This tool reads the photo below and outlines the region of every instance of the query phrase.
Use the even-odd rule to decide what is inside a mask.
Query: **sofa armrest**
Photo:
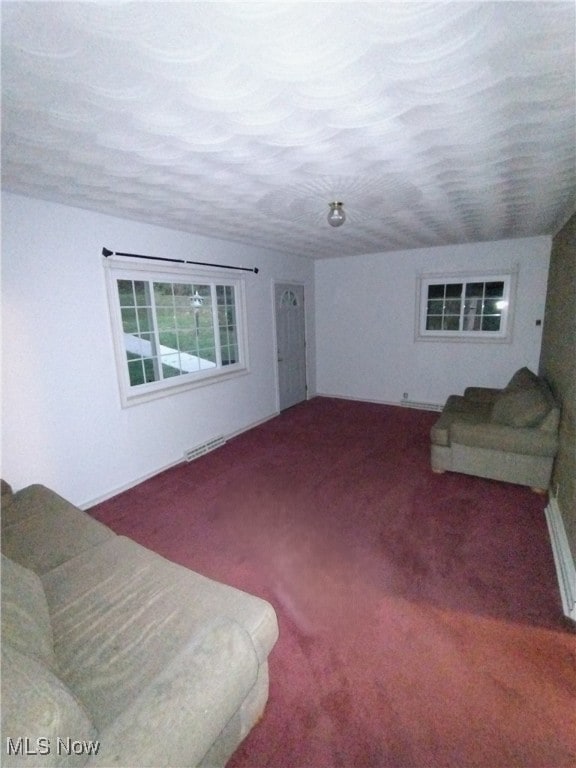
[[[236,622],[224,619],[207,627],[201,635],[194,638],[111,724],[102,729],[98,737],[100,745],[97,755],[92,755],[86,766],[133,766],[157,768],[167,768],[175,766],[196,766],[209,750],[256,683],[258,674],[258,659],[249,634]]]
[[[449,431],[450,442],[469,446],[519,454],[539,456],[554,456],[557,450],[558,444],[557,435],[533,428],[519,428],[493,423],[471,423],[454,421],[450,426]]]
[[[468,400],[479,401],[485,403],[493,403],[498,395],[503,391],[501,389],[482,387],[467,387],[464,392],[464,397]]]

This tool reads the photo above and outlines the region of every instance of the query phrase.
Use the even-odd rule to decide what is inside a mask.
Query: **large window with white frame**
[[[247,372],[247,359],[245,333],[244,284],[243,279],[226,274],[193,270],[189,267],[142,264],[136,260],[120,260],[107,259],[106,263],[108,288],[116,356],[123,404],[130,405],[191,387],[216,381]]]
[[[514,297],[514,272],[485,274],[422,275],[419,279],[417,331],[416,340],[494,341],[503,342],[511,339],[512,316]]]

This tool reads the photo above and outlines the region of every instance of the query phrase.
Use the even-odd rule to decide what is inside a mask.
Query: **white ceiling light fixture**
[[[342,202],[335,201],[330,203],[329,206],[330,210],[328,214],[327,219],[328,223],[333,227],[340,227],[346,221],[346,216],[344,211]]]

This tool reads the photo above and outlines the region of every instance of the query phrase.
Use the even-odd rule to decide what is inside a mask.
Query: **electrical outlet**
[[[406,400],[408,399],[408,394],[409,394],[408,392],[404,392],[403,395],[403,399]]]

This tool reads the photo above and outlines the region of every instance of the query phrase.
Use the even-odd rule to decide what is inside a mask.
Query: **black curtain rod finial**
[[[104,247],[103,247],[102,251],[102,255],[105,257],[109,257],[109,256],[113,255],[113,251],[110,250]]]

